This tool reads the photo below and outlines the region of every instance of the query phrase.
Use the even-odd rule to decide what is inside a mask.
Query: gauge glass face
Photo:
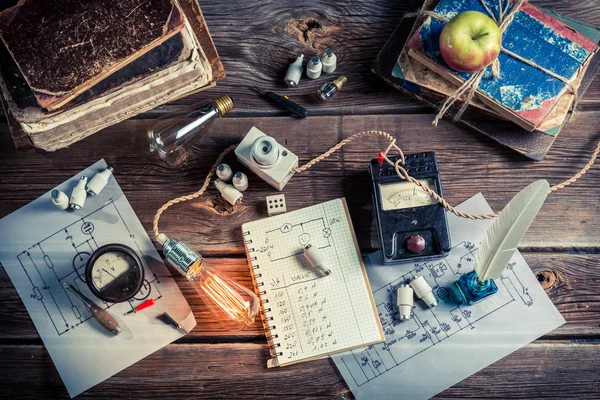
[[[417,207],[432,205],[439,202],[414,183],[402,181],[404,182],[396,182],[379,184],[379,189],[381,197],[382,209],[386,211],[396,210]],[[429,178],[417,180],[436,193],[437,191],[434,179]]]
[[[92,278],[94,286],[99,290],[102,290],[114,282],[121,276],[137,266],[136,262],[133,257],[128,254],[118,251],[109,251],[102,254],[94,263],[92,270]]]

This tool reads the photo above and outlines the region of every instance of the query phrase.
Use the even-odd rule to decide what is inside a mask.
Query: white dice
[[[285,213],[287,210],[285,200],[285,196],[282,194],[277,194],[279,195],[267,196],[266,199],[267,211],[269,216]]]

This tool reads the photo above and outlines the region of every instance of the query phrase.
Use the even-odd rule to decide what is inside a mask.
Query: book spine
[[[254,248],[249,230],[243,232],[245,246],[254,289],[260,301],[260,314],[269,347],[270,355],[275,361],[274,365],[278,365],[276,358],[284,354],[278,350],[281,346],[278,335],[272,331],[276,330],[276,326],[272,325],[273,318],[270,314],[272,310],[268,298],[266,298],[266,292],[263,288],[265,284],[262,274],[260,270],[260,266],[257,262],[257,258],[254,253],[255,249]]]

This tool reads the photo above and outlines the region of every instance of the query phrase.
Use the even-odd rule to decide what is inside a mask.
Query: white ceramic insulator
[[[432,291],[432,289],[423,276],[418,276],[409,283],[418,298],[423,300],[427,304],[429,308],[433,308],[437,305],[437,301]]]
[[[397,304],[399,311],[400,320],[407,320],[411,318],[411,312],[413,305],[413,300],[414,292],[412,288],[408,285],[400,285],[397,289]]]
[[[222,181],[226,182],[230,180],[233,174],[231,167],[228,165],[223,163],[217,166],[216,173],[217,177]]]
[[[86,187],[87,181],[87,177],[81,177],[78,183],[72,192],[69,203],[70,203],[70,207],[77,210],[83,207],[87,196]]]
[[[104,170],[96,174],[87,184],[86,189],[88,193],[93,196],[99,194],[104,188],[107,184],[110,177],[113,171],[113,170],[110,166]]]
[[[322,57],[321,59],[323,72],[328,74],[333,73],[336,69],[337,59],[336,55],[332,52],[329,54],[326,52]]]
[[[69,199],[67,195],[63,192],[58,190],[52,190],[51,195],[51,199],[54,205],[60,209],[65,210],[69,208]]]
[[[296,87],[301,79],[303,68],[303,63],[304,57],[301,53],[294,62],[289,66],[286,74],[284,80],[287,86],[292,87]]]
[[[309,245],[304,248],[304,255],[312,267],[321,271],[326,275],[328,275],[332,272],[327,268],[325,266],[325,257],[322,251],[311,245]]]
[[[231,185],[217,179],[214,182],[215,187],[218,189],[224,199],[230,203],[231,205],[235,205],[240,203],[243,199],[243,194]]]
[[[249,186],[247,175],[241,172],[237,172],[233,177],[232,180],[233,186],[240,191],[245,191],[248,187]]]
[[[315,57],[315,58],[308,61],[306,73],[309,78],[314,79],[320,77],[322,70],[323,65],[322,64],[318,57]]]

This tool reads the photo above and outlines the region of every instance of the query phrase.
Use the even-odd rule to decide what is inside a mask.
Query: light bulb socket
[[[173,240],[167,238],[163,243],[163,253],[167,261],[181,273],[185,276],[188,271],[201,257],[198,253],[188,247],[184,242]]]
[[[234,105],[233,100],[230,96],[226,95],[224,95],[214,99],[213,102],[216,106],[218,109],[221,116],[225,115],[231,111]]]
[[[343,75],[340,76],[331,82],[338,88],[338,90],[340,89],[347,83],[348,79]]]

